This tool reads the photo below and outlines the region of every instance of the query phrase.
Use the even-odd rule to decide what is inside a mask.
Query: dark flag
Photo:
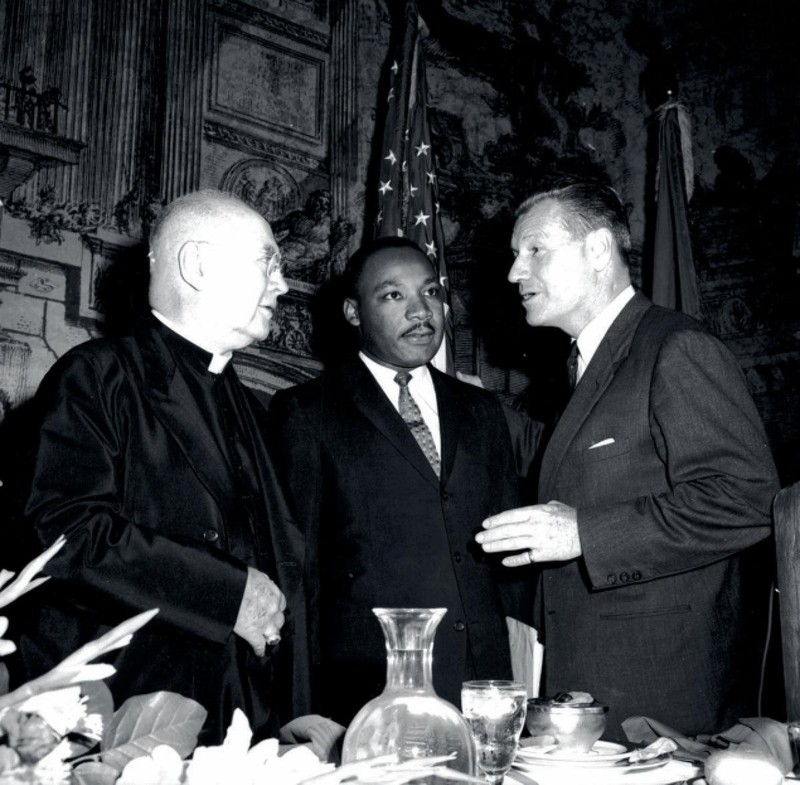
[[[656,188],[656,218],[654,238],[652,282],[652,299],[656,304],[676,309],[696,317],[701,314],[699,289],[692,254],[687,212],[693,181],[689,121],[685,109],[679,104],[670,101],[659,109],[659,155]]]
[[[380,181],[377,188],[378,206],[374,236],[404,236],[416,242],[436,265],[442,287],[446,313],[445,334],[441,349],[433,361],[438,368],[452,374],[454,357],[454,330],[452,310],[450,306],[450,288],[445,264],[444,241],[439,211],[437,175],[427,114],[427,90],[425,68],[420,42],[419,17],[414,0],[406,0],[403,33],[398,47],[389,61],[388,93],[378,106],[378,113],[386,112],[381,150]]]

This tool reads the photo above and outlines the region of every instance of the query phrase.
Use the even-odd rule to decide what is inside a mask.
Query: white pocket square
[[[609,437],[590,445],[588,449],[591,450],[602,447],[610,445],[615,443],[615,439],[613,437]]]

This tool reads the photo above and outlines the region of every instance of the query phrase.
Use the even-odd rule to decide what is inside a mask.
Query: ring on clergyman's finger
[[[271,646],[275,646],[280,642],[281,638],[278,633],[271,633],[265,632],[264,634],[265,640],[267,645]]]
[[[528,563],[531,564],[534,562],[534,558],[533,551],[529,549],[526,553],[528,558]]]

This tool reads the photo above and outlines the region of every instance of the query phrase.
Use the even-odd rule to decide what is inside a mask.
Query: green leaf
[[[120,774],[116,769],[103,763],[93,762],[88,762],[77,766],[73,769],[71,781],[73,785],[113,785]]]
[[[165,744],[174,748],[185,759],[195,748],[198,736],[208,713],[199,703],[172,692],[160,691],[130,698],[117,710],[101,744],[101,760],[120,772],[130,760],[150,753],[158,744]]]
[[[103,720],[103,727],[106,728],[111,723],[114,709],[113,698],[109,688],[103,681],[96,681],[92,682],[84,682],[80,683],[81,692],[87,699],[86,709],[88,714],[100,714]]]

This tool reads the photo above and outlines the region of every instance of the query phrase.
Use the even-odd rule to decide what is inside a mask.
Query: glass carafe
[[[453,755],[447,766],[470,775],[475,775],[475,750],[469,727],[456,707],[436,695],[432,685],[433,642],[436,629],[447,609],[375,608],[374,612],[380,621],[386,639],[387,657],[387,684],[382,694],[368,702],[353,719],[345,736],[342,754],[343,763],[394,753],[401,760],[432,756]]]

